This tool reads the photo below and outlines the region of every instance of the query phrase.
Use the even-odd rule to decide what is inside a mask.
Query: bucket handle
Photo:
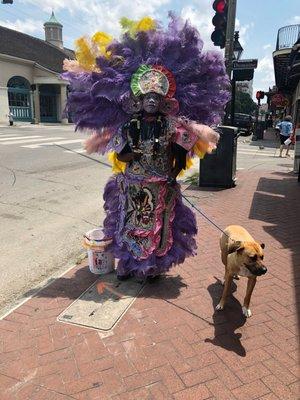
[[[107,238],[109,239],[92,239],[88,237],[85,235],[84,234],[84,238],[90,241],[90,240],[96,242],[105,242],[110,240],[112,239]]]

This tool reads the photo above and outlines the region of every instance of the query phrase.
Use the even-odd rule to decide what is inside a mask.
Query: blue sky
[[[105,0],[14,0],[14,5],[6,5],[0,4],[0,25],[6,26],[12,29],[16,29],[37,37],[44,38],[43,23],[48,20],[53,9],[57,18],[64,26],[64,46],[73,48],[74,39],[86,34],[91,34],[98,30],[102,30],[113,33],[116,37],[119,33],[118,20],[122,15],[133,19],[148,15],[152,16],[164,22],[168,11],[173,10],[185,18],[189,18],[198,28],[205,43],[205,49],[218,49],[213,47],[210,37],[213,27],[210,20],[214,14],[212,7],[213,0]],[[236,29],[240,31],[240,40],[244,49],[243,58],[258,58],[259,61],[254,80],[254,90],[266,90],[274,84],[272,53],[275,47],[277,32],[280,27],[296,23],[300,25],[300,5],[299,0],[237,0],[237,18]]]

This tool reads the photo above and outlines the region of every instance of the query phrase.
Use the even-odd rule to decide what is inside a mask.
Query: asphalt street
[[[49,126],[18,123],[15,127],[0,127],[0,216],[1,224],[0,241],[1,245],[0,260],[0,314],[11,308],[19,299],[32,293],[34,289],[42,285],[74,264],[83,251],[82,244],[83,234],[94,227],[101,225],[104,216],[102,195],[105,184],[111,174],[111,168],[105,157],[94,155],[92,160],[86,157],[81,145],[86,136],[82,133],[74,133],[74,126],[53,125]],[[265,143],[262,149],[259,142],[251,142],[249,138],[240,138],[238,148],[238,169],[269,169],[292,170],[292,159],[278,159],[278,149],[271,144]],[[197,162],[194,167],[188,174],[198,172]]]
[[[111,168],[104,157],[101,163],[101,157],[96,156],[94,161],[82,156],[82,143],[86,135],[74,132],[74,126],[51,126],[23,125],[19,124],[15,127],[0,127],[0,216],[1,224],[0,241],[1,245],[0,260],[0,309],[4,310],[18,299],[46,280],[54,274],[61,272],[74,263],[82,252],[82,238],[84,233],[101,223],[103,218],[103,204],[102,195],[104,186],[111,173]]]

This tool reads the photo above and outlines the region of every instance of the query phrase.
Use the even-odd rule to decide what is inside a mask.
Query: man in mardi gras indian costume
[[[172,266],[183,263],[186,257],[194,254],[196,249],[195,237],[197,233],[196,220],[192,211],[183,204],[179,185],[176,180],[179,173],[188,167],[193,156],[202,157],[216,147],[218,135],[210,126],[218,124],[223,114],[224,106],[228,100],[228,82],[221,54],[214,52],[202,52],[203,44],[196,28],[170,14],[170,23],[165,30],[149,17],[136,22],[125,19],[121,21],[124,31],[121,40],[115,40],[103,33],[98,33],[90,40],[83,38],[78,41],[77,61],[65,60],[65,77],[70,81],[71,91],[68,101],[68,107],[78,128],[94,130],[86,145],[87,152],[110,153],[110,158],[113,162],[115,174],[107,183],[104,194],[106,217],[103,224],[105,237],[113,239],[110,249],[118,260],[117,275],[121,280],[133,275],[140,277],[154,277],[169,270]]]

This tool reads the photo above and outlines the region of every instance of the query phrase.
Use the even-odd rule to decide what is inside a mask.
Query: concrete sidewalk
[[[244,225],[257,240],[266,243],[265,258],[269,273],[259,279],[252,298],[252,317],[246,321],[241,315],[241,304],[247,284],[243,278],[233,288],[233,294],[225,311],[216,313],[214,309],[222,292],[220,281],[223,275],[218,246],[219,232],[199,216],[198,255],[186,261],[184,265],[176,268],[158,282],[148,285],[113,330],[107,333],[57,322],[57,316],[97,278],[91,275],[85,263],[73,269],[0,321],[0,400],[61,400],[65,399],[92,400],[112,399],[117,400],[213,399],[224,400],[278,399],[285,400],[299,398],[298,378],[299,313],[300,253],[300,187],[295,176],[281,172],[239,171],[238,187],[228,190],[203,190],[188,188],[184,193],[222,227],[232,223]]]

